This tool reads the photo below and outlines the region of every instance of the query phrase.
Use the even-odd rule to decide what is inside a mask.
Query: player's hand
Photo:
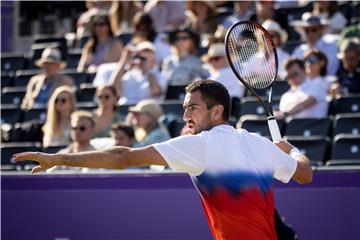
[[[31,160],[39,163],[40,164],[32,169],[32,173],[36,173],[41,171],[45,171],[50,168],[56,166],[55,155],[53,154],[49,154],[38,152],[24,152],[22,153],[18,153],[13,155],[13,160],[18,161],[16,162]]]
[[[282,151],[288,154],[289,154],[290,151],[294,146],[287,141],[283,139],[281,140],[280,141],[275,143]]]

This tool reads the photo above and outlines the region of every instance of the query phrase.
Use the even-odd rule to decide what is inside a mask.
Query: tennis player
[[[210,80],[197,80],[186,87],[187,92],[183,105],[185,110],[183,118],[186,123],[186,131],[193,134],[177,137],[165,142],[138,149],[122,147],[115,147],[110,149],[71,154],[48,154],[37,152],[26,152],[13,155],[16,161],[33,160],[40,164],[32,169],[34,173],[59,165],[78,167],[123,169],[130,166],[167,165],[178,171],[184,171],[190,174],[201,196],[201,200],[213,235],[215,239],[277,239],[274,227],[273,177],[287,184],[291,178],[300,183],[309,183],[312,179],[312,172],[309,159],[286,141],[282,141],[275,144],[267,139],[255,134],[250,133],[243,129],[235,129],[228,124],[230,109],[230,97],[224,86],[217,82]]]

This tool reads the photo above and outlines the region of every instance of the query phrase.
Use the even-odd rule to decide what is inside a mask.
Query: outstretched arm
[[[49,154],[38,152],[27,152],[15,154],[12,158],[16,161],[23,161],[30,160],[38,162],[40,164],[32,169],[32,173],[44,171],[54,166],[86,167],[91,168],[123,169],[132,166],[167,165],[166,161],[162,157],[151,145],[143,148],[136,148],[116,147],[104,150],[100,150],[88,152],[65,154],[58,153],[54,154]]]

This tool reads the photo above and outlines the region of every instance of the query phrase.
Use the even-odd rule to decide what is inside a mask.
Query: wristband
[[[293,158],[295,158],[299,155],[303,155],[298,148],[294,147],[292,148],[291,149],[289,153],[289,155]]]

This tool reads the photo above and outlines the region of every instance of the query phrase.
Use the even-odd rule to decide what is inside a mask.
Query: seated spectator
[[[94,133],[94,137],[99,138],[105,137],[109,137],[109,132],[111,128],[111,124],[115,123],[121,120],[121,117],[117,110],[117,105],[118,99],[116,90],[114,86],[99,86],[96,91],[96,95],[98,99],[98,108],[94,111],[95,129]]]
[[[254,5],[252,1],[234,1],[234,14],[226,18],[225,19],[222,23],[223,26],[227,29],[231,27],[234,24],[239,21],[245,21],[250,19],[250,18],[254,13]]]
[[[327,93],[331,84],[331,80],[326,76],[327,60],[325,54],[320,51],[315,49],[311,49],[306,52],[304,62],[305,60],[305,71],[307,76],[309,80],[316,84],[319,88],[318,87],[318,91],[323,91],[321,92]]]
[[[329,22],[329,26],[326,31],[326,32],[334,34],[339,34],[346,25],[348,21],[347,20],[344,16],[339,10],[338,4],[337,1],[315,1],[314,0],[312,13],[315,15],[328,20]]]
[[[186,85],[192,82],[196,78],[201,78],[206,79],[209,75],[208,71],[201,65],[203,65],[199,57],[196,55],[198,51],[199,45],[199,36],[194,32],[188,28],[182,28],[170,34],[170,42],[172,43],[174,52],[169,57],[165,58],[162,67],[162,72],[163,76],[167,79],[169,85]]]
[[[109,11],[109,14],[111,18],[111,24],[113,33],[116,34],[125,33],[134,31],[133,18],[134,15],[138,12],[142,11],[143,7],[143,3],[140,1],[112,1],[112,3],[111,7]]]
[[[234,74],[228,63],[226,58],[225,45],[222,43],[215,43],[210,46],[207,54],[203,56],[203,60],[209,64],[210,70],[210,79],[217,81],[221,83],[225,86],[229,93],[231,98],[235,98],[239,99],[243,97],[245,93],[245,89],[244,85],[240,82]]]
[[[216,31],[217,25],[217,20],[216,18],[217,14],[217,10],[214,2],[208,1],[190,1],[187,3],[186,18],[187,16],[186,22],[187,26],[195,32],[197,32],[201,37],[205,34],[212,34]]]
[[[338,81],[337,87],[337,91],[344,94],[349,93],[355,94],[360,92],[360,42],[358,38],[348,38],[343,41],[340,46],[340,50],[338,56],[342,63],[337,73]]]
[[[170,135],[165,127],[161,126],[158,120],[161,115],[163,115],[163,112],[160,106],[153,100],[143,100],[135,106],[129,108],[129,114],[127,117],[127,121],[129,121],[135,128],[136,137],[137,141],[132,147],[142,147],[147,146],[151,144],[158,143],[165,141],[171,138]]]
[[[282,44],[283,44],[287,41],[288,37],[288,36],[287,32],[283,29],[281,27],[276,21],[269,19],[265,21],[264,21],[262,25],[269,32],[276,47],[276,50],[278,58],[278,76],[282,78],[285,78],[286,74],[286,72],[284,68],[284,64],[287,59],[289,58],[289,54],[281,48]]]
[[[156,53],[156,59],[158,64],[162,63],[163,59],[171,54],[171,46],[168,41],[168,38],[166,34],[159,33],[159,35],[155,30],[155,26],[154,28],[152,17],[151,19],[150,15],[140,12],[134,16],[133,20],[133,24],[135,28],[130,43],[135,48],[138,43],[146,41],[152,42],[157,50]]]
[[[287,92],[283,94],[280,100],[279,109],[281,111],[276,111],[275,116],[282,118],[287,117],[296,118],[317,117],[319,118],[327,116],[328,104],[325,99],[326,95],[314,82],[306,78],[304,63],[302,60],[295,58],[289,58],[285,65],[285,69],[287,72],[287,77],[290,87],[290,88]]]
[[[66,144],[70,143],[70,117],[72,113],[76,108],[76,99],[74,89],[68,86],[61,86],[55,90],[49,100],[46,121],[42,128],[44,134],[43,137],[43,146],[47,147],[51,145],[62,144]]]
[[[119,146],[132,147],[135,142],[135,133],[133,127],[124,123],[118,122],[120,123],[115,123],[111,125],[110,135],[114,142],[114,146]]]
[[[180,26],[185,23],[185,11],[186,5],[185,1],[166,1],[150,0],[145,3],[144,9],[145,13],[149,14],[152,19],[153,19],[156,32],[164,32],[177,29]]]
[[[86,71],[91,72],[95,72],[97,67],[101,64],[106,63],[116,62],[120,59],[121,53],[123,46],[122,42],[116,37],[115,38],[111,28],[109,19],[107,15],[97,15],[93,17],[91,24],[91,34],[89,39],[83,48],[82,53],[77,70],[81,72]]]
[[[303,13],[302,20],[294,21],[292,24],[298,32],[303,35],[305,39],[305,43],[301,44],[300,46],[296,47],[292,54],[294,57],[303,58],[306,51],[310,49],[318,49],[322,51],[326,56],[328,60],[327,71],[327,75],[335,75],[337,70],[339,66],[339,62],[336,57],[338,49],[335,43],[330,43],[326,42],[323,38],[328,23],[326,20],[308,13]]]
[[[61,153],[73,153],[96,150],[90,143],[90,141],[93,136],[95,127],[95,123],[92,116],[92,113],[85,111],[76,111],[71,114],[71,135],[72,143],[66,148],[59,151]]]
[[[134,53],[132,52],[130,47],[126,47],[117,67],[113,72],[111,78],[111,82],[115,87],[120,97],[120,104],[135,104],[141,100],[151,98],[158,99],[166,92],[167,83],[164,77],[160,73],[156,64],[155,54],[156,50],[154,45],[150,42],[143,42],[137,45]]]
[[[53,93],[55,89],[61,86],[65,85],[70,86],[74,86],[73,80],[69,77],[63,74],[59,74],[60,70],[67,66],[65,62],[61,60],[61,52],[57,49],[47,47],[43,52],[40,59],[35,62],[36,65],[42,69],[42,73],[33,76],[28,83],[25,96],[21,105],[21,109],[30,109],[36,104],[47,104],[48,100]]]

